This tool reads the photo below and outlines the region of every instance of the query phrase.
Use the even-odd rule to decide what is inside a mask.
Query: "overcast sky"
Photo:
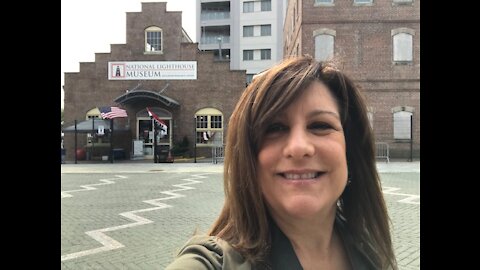
[[[141,2],[167,2],[167,11],[182,11],[182,25],[192,40],[196,42],[195,7],[195,0],[156,0],[158,1],[140,0],[61,0],[61,84],[60,88],[64,85],[64,72],[79,72],[80,62],[94,62],[95,58],[95,53],[101,53],[110,52],[110,44],[126,44],[126,12],[141,12]],[[63,89],[61,88],[61,100],[63,108]]]

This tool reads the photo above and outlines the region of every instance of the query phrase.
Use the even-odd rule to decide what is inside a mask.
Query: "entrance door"
[[[149,159],[153,159],[153,151],[154,137],[153,130],[154,120],[149,117],[137,117],[137,139],[143,141],[143,153],[145,158]],[[157,145],[158,147],[157,152],[160,148],[160,146],[171,148],[172,144],[172,130],[171,119],[161,117],[167,126],[165,130],[161,129],[161,126],[157,124]]]

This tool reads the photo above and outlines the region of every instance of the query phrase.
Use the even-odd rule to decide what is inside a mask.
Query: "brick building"
[[[388,143],[391,157],[408,158],[412,152],[414,158],[420,157],[420,0],[289,0],[284,27],[284,56],[309,54],[320,60],[334,58],[340,68],[349,74],[365,95],[368,104],[369,116],[375,135],[376,141]]]
[[[223,144],[229,118],[236,102],[245,87],[246,75],[245,70],[230,70],[228,61],[215,61],[213,52],[202,52],[198,50],[198,43],[193,43],[182,28],[180,11],[171,12],[166,10],[166,2],[142,3],[142,12],[126,12],[126,44],[111,44],[111,53],[95,53],[95,62],[80,63],[80,72],[65,73],[64,94],[64,114],[65,126],[70,126],[83,121],[98,121],[90,119],[100,118],[99,108],[116,106],[126,110],[129,117],[114,119],[113,148],[122,151],[125,158],[153,158],[154,122],[148,114],[147,107],[162,119],[167,125],[167,129],[157,134],[157,145],[171,149],[187,139],[189,146],[184,155],[191,155],[195,141],[198,155],[209,155],[211,145]],[[77,133],[76,148],[86,152],[87,159],[100,160],[110,153],[109,121],[102,124],[107,130],[100,133],[97,126],[92,125],[92,132]],[[65,136],[66,160],[74,160],[75,134],[69,131]]]

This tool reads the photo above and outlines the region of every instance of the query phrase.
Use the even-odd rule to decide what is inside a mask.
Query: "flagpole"
[[[94,136],[95,132],[94,127],[94,122],[95,118],[92,115],[92,132],[91,143],[90,156],[90,160],[93,160],[93,156],[94,144]]]
[[[114,128],[113,123],[114,125],[114,118],[111,118],[110,121],[110,131],[111,129],[110,136],[110,147],[111,159],[111,163],[115,162],[114,161],[114,157],[113,142]]]
[[[196,116],[194,116],[193,126],[194,128],[194,135],[193,139],[194,147],[194,163],[197,163],[196,156],[196,143],[197,145],[196,140]]]
[[[154,163],[158,163],[157,150],[157,136],[156,132],[157,134],[156,123],[154,119],[153,124],[153,134],[154,138],[153,142],[154,146],[153,144]]]
[[[74,151],[75,160],[75,164],[77,164],[77,121],[76,118],[74,123],[75,127],[75,136]]]

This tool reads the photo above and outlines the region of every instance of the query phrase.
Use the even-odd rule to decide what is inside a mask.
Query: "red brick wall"
[[[313,33],[315,29],[324,28],[336,30],[335,43],[335,58],[340,68],[352,77],[361,89],[365,96],[369,107],[373,109],[374,130],[377,140],[390,143],[392,157],[402,158],[409,157],[410,145],[404,142],[399,142],[393,139],[393,117],[392,108],[399,106],[408,106],[414,108],[413,116],[414,120],[413,129],[414,155],[419,158],[420,146],[420,0],[414,0],[411,4],[401,5],[393,4],[393,0],[374,0],[372,6],[355,6],[352,0],[334,0],[334,6],[314,6],[314,0],[290,0],[287,8],[284,33],[284,56],[296,54],[296,44],[300,45],[300,54],[315,55],[315,49]],[[413,38],[413,62],[406,65],[400,65],[393,63],[393,42],[391,31],[397,28],[409,28],[415,31]],[[294,13],[293,6],[302,6],[301,10],[297,12],[298,17],[293,28],[291,18]]]
[[[140,81],[141,89],[155,91],[163,89],[168,81],[160,80],[135,81],[131,80],[118,81],[108,80],[108,61],[197,61],[197,80],[168,80],[169,86],[163,94],[181,103],[178,108],[168,108],[159,102],[147,101],[140,103],[132,103],[125,106],[129,117],[131,132],[116,135],[114,139],[116,148],[124,148],[128,157],[131,150],[132,139],[136,137],[136,113],[148,106],[154,106],[161,107],[172,113],[173,125],[173,143],[180,140],[187,135],[193,150],[193,119],[196,111],[206,107],[212,107],[222,111],[224,118],[224,130],[226,134],[228,120],[238,99],[245,86],[246,76],[244,70],[230,71],[229,62],[222,62],[214,61],[213,52],[199,52],[197,43],[182,43],[181,12],[165,12],[165,3],[142,3],[142,12],[127,12],[127,44],[112,44],[110,53],[95,53],[95,62],[89,63],[80,63],[80,72],[70,73],[65,73],[64,126],[73,125],[75,118],[79,122],[85,120],[86,112],[96,107],[115,105],[115,99],[125,93],[126,89],[133,89]],[[144,54],[144,29],[153,25],[163,28],[163,55]],[[65,133],[66,160],[74,160],[74,133]],[[86,134],[78,134],[77,145],[79,149],[86,144]]]

